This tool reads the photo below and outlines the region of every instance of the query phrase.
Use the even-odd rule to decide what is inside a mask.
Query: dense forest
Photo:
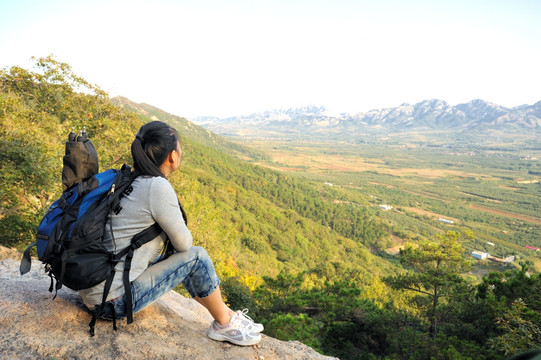
[[[360,192],[353,196],[337,187],[330,187],[252,164],[251,160],[265,158],[265,154],[230,142],[183,119],[147,108],[134,109],[117,99],[113,101],[98,87],[73,74],[69,65],[49,57],[35,59],[36,69],[32,71],[15,66],[0,71],[0,244],[21,249],[31,242],[41,217],[61,191],[61,172],[64,144],[71,129],[85,128],[98,151],[101,170],[131,163],[129,147],[137,130],[144,122],[156,119],[167,121],[181,132],[184,157],[181,169],[170,179],[187,213],[195,244],[206,247],[215,262],[227,300],[232,307],[249,307],[254,318],[265,324],[267,334],[282,339],[297,339],[323,353],[346,359],[503,359],[541,345],[541,277],[525,262],[504,271],[491,273],[478,281],[467,275],[472,264],[464,257],[464,242],[472,242],[476,236],[466,229],[439,233],[430,238],[415,238],[396,257],[383,255],[378,250],[385,248],[399,229],[369,204],[369,198]]]

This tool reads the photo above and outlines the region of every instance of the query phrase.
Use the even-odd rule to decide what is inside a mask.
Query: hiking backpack
[[[66,144],[66,152],[62,177],[64,192],[50,207],[38,226],[36,242],[28,246],[23,255],[20,266],[20,271],[22,275],[28,272],[31,266],[30,252],[33,247],[37,247],[38,259],[45,264],[45,270],[51,278],[50,292],[53,292],[53,281],[56,280],[56,292],[64,285],[73,290],[87,289],[105,281],[104,291],[101,304],[97,305],[93,312],[90,324],[90,334],[94,337],[94,327],[97,317],[103,315],[107,297],[115,274],[115,265],[126,255],[123,278],[126,297],[127,319],[128,324],[133,322],[131,288],[129,276],[133,254],[135,250],[158,236],[162,231],[157,223],[135,235],[131,241],[131,245],[117,253],[113,253],[107,250],[103,242],[105,232],[113,228],[106,229],[107,221],[112,213],[118,214],[121,210],[120,199],[132,191],[131,184],[139,174],[126,165],[119,169],[111,169],[97,174],[97,154],[93,145],[83,133],[76,137],[72,131]],[[116,331],[116,321],[113,307],[113,327]]]

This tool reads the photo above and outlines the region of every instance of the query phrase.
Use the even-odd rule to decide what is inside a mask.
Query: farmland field
[[[499,215],[506,217],[513,218],[537,224],[541,224],[541,219],[523,215],[511,213],[499,210],[497,210],[481,206],[471,204],[473,205],[470,205],[471,208]]]
[[[541,248],[541,150],[492,150],[471,148],[458,150],[450,147],[433,147],[394,145],[354,144],[324,142],[258,141],[242,140],[244,144],[264,152],[269,156],[269,160],[259,161],[259,165],[265,166],[327,186],[339,188],[343,194],[342,199],[364,197],[376,210],[378,216],[388,222],[394,231],[390,239],[395,246],[402,242],[434,237],[436,233],[448,230],[470,231],[476,238],[464,245],[468,251],[479,250],[500,258],[514,255],[521,260],[529,260],[541,271],[540,253],[526,249],[526,245]],[[388,205],[392,208],[386,211],[380,208],[382,204]],[[451,223],[441,222],[448,219]]]

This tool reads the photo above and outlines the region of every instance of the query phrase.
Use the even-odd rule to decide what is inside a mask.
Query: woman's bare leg
[[[223,302],[220,289],[218,286],[215,291],[208,296],[203,298],[196,297],[195,300],[206,308],[217,322],[221,325],[227,324],[235,313]]]

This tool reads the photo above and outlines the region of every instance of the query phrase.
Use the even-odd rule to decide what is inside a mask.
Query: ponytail
[[[179,140],[178,133],[174,128],[160,121],[153,121],[142,126],[137,134],[135,139],[132,143],[131,148],[132,155],[134,162],[134,169],[143,175],[158,176],[165,177],[160,168],[161,164],[163,163],[171,151],[177,149],[177,144]]]
[[[163,122],[159,121],[154,121],[146,124],[141,127],[138,132],[135,139],[131,145],[131,151],[134,163],[134,167],[137,172],[142,175],[165,177],[160,167],[172,150],[177,150],[177,145],[179,141],[179,136],[177,130]],[[179,201],[179,206],[184,220],[187,225],[187,216]]]

